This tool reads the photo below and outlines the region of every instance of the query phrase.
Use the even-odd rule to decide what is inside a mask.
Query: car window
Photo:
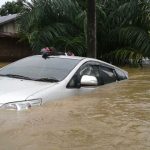
[[[102,84],[102,80],[100,74],[99,65],[93,63],[91,64],[85,65],[81,70],[79,74],[80,74],[80,77],[84,76],[82,75],[86,75],[95,76],[96,77],[98,81],[98,85],[101,85]]]
[[[40,56],[32,56],[34,57],[29,57],[20,60],[7,66],[0,70],[0,74],[2,75],[9,74],[13,74],[28,77],[34,79],[49,78],[56,79],[60,81],[64,79],[74,68],[80,61],[81,60],[76,59],[62,58],[56,57],[52,57],[45,59],[44,59]]]
[[[117,74],[118,78],[118,80],[123,80],[127,78],[124,72],[117,68],[115,70]]]
[[[95,73],[95,71],[92,66],[88,64],[89,65],[85,65],[85,66],[81,68],[79,72],[80,76],[87,75],[94,75]]]
[[[104,67],[106,66],[101,66],[100,69],[100,73],[102,76],[104,85],[105,84],[115,82],[117,79],[116,75],[113,69],[112,68]]]
[[[99,65],[96,63],[91,62],[91,63],[89,62],[84,64],[83,64],[75,74],[70,81],[67,86],[67,87],[71,88],[75,88],[80,86],[80,81],[83,75],[95,76],[96,77],[98,81],[98,85],[102,85],[103,84],[102,79],[100,75]]]

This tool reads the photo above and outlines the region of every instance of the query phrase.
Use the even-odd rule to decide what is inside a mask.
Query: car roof
[[[94,61],[99,62],[105,65],[108,65],[112,67],[117,67],[113,65],[108,63],[101,60],[100,60],[93,58],[83,57],[77,56],[73,56],[59,55],[52,55],[48,57],[51,58],[58,58],[67,59],[80,60],[80,61],[83,60],[86,62],[87,61]],[[28,57],[41,57],[42,59],[42,55],[35,55],[31,56]]]
[[[104,61],[98,59],[85,57],[73,56],[59,55],[52,55],[48,57],[52,58],[56,58],[69,59],[83,61],[83,63],[90,61],[92,61],[100,63],[101,65],[109,67],[113,69],[114,68],[118,69],[122,71],[126,74],[128,74],[127,71],[124,70],[118,67]],[[40,58],[41,57],[42,59],[42,55],[33,55],[28,57],[39,57]]]
[[[86,59],[84,57],[74,56],[70,56],[62,55],[58,55],[56,56],[49,56],[49,57],[62,58],[72,59],[81,60]]]
[[[82,60],[86,58],[84,57],[74,56],[70,56],[60,55],[52,55],[47,57],[52,58],[64,58],[71,59]],[[33,55],[31,56],[28,57],[41,57],[42,59],[42,55]]]
[[[85,62],[90,61],[95,61],[101,63],[103,65],[105,65],[113,68],[117,68],[121,70],[122,70],[122,69],[118,67],[104,61],[98,59],[85,57],[73,56],[59,55],[52,55],[48,57],[51,58],[58,58],[67,59],[80,60],[80,61],[84,60]],[[35,55],[31,56],[28,57],[41,57],[42,59],[42,55]]]

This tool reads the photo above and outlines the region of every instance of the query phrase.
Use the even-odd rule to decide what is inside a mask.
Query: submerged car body
[[[10,64],[0,69],[0,107],[2,108],[15,109],[19,110],[26,109],[35,105],[40,105],[45,102],[70,96],[78,95],[92,90],[99,86],[110,83],[126,79],[128,78],[128,73],[125,71],[117,67],[102,61],[96,59],[80,57],[72,56],[49,56],[48,58],[44,58],[40,55],[34,55],[36,56],[31,56],[20,60]]]

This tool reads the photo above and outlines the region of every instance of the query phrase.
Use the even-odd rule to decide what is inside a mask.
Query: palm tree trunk
[[[96,58],[96,52],[97,54],[96,49],[96,0],[87,0],[87,48],[88,46],[87,52],[87,56],[89,57]]]

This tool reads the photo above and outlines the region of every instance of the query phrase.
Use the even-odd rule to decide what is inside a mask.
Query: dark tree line
[[[98,59],[99,58],[111,61],[120,62],[125,61],[129,59],[138,59],[144,56],[150,56],[150,33],[149,35],[150,27],[150,0],[98,0],[94,1],[86,0],[32,0],[31,3],[23,2],[23,9],[21,9],[20,19],[18,22],[20,35],[22,39],[27,39],[34,50],[38,51],[42,48],[46,46],[51,46],[55,47],[59,50],[70,50],[78,55],[95,57],[96,54]],[[90,43],[90,39],[97,39],[95,43],[98,43],[90,48],[88,48]],[[89,35],[89,31],[87,27],[93,30]],[[92,21],[88,19],[89,17],[94,18]],[[96,9],[96,21],[94,13]],[[96,35],[93,34],[96,30]],[[89,10],[93,8],[94,10]]]
[[[5,3],[5,4],[1,6],[0,11],[0,15],[3,16],[7,16],[5,15],[20,13],[24,7],[24,4],[25,0],[18,0],[15,2],[16,1],[9,2],[9,1]]]

